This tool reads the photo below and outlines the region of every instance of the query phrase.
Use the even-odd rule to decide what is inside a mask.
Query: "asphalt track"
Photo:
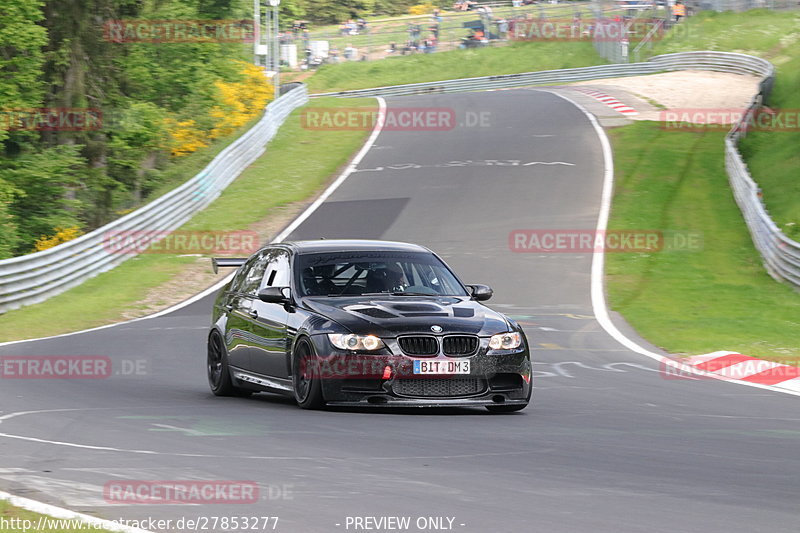
[[[799,532],[800,420],[795,397],[719,381],[665,379],[655,362],[625,349],[597,325],[590,301],[590,254],[522,254],[509,251],[508,232],[517,229],[593,229],[597,221],[604,164],[598,138],[580,109],[546,91],[509,91],[391,99],[388,106],[452,107],[463,124],[467,113],[483,113],[490,127],[462,126],[449,131],[383,131],[351,177],[291,236],[295,238],[369,237],[419,242],[439,252],[467,282],[489,283],[496,291],[490,304],[524,323],[536,362],[534,404],[522,413],[497,417],[479,409],[420,411],[302,411],[285,399],[262,394],[249,399],[212,397],[207,387],[204,366],[209,297],[165,316],[72,336],[1,347],[0,355],[107,355],[120,375],[98,380],[2,380],[0,390],[0,489],[111,519],[173,518],[207,516],[279,516],[276,532],[350,532],[347,516],[410,516],[413,532],[419,516],[454,517],[452,530],[468,532],[682,532]],[[111,480],[253,480],[261,485],[261,500],[254,505],[112,505],[103,500],[103,486]],[[133,361],[139,361],[139,375],[129,375]]]

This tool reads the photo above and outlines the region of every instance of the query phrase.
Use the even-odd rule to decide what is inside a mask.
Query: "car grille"
[[[474,354],[478,348],[478,338],[474,336],[464,335],[453,335],[444,337],[443,342],[443,354],[450,356],[464,356]]]
[[[438,352],[438,342],[436,338],[431,336],[406,336],[398,338],[398,342],[401,349],[406,355],[436,355]]]
[[[479,394],[485,391],[486,385],[484,380],[476,378],[468,378],[434,378],[400,379],[395,381],[393,385],[393,391],[400,396],[419,397],[458,397],[469,396]]]

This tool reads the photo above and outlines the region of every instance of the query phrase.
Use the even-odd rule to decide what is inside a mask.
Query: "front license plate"
[[[445,374],[449,375],[454,374],[470,374],[470,360],[455,361],[441,360],[415,360],[413,367],[413,374]]]

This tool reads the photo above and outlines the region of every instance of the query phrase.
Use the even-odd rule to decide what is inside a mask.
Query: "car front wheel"
[[[294,396],[299,406],[304,409],[321,409],[325,403],[323,396],[316,354],[312,344],[308,339],[300,339],[295,347],[292,362],[292,377]]]

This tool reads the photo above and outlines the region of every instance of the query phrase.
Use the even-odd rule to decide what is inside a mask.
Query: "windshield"
[[[297,283],[301,296],[345,296],[369,294],[455,296],[468,296],[463,286],[443,263],[434,255],[422,252],[376,252],[349,252],[302,254],[297,257],[296,271],[299,275]]]

